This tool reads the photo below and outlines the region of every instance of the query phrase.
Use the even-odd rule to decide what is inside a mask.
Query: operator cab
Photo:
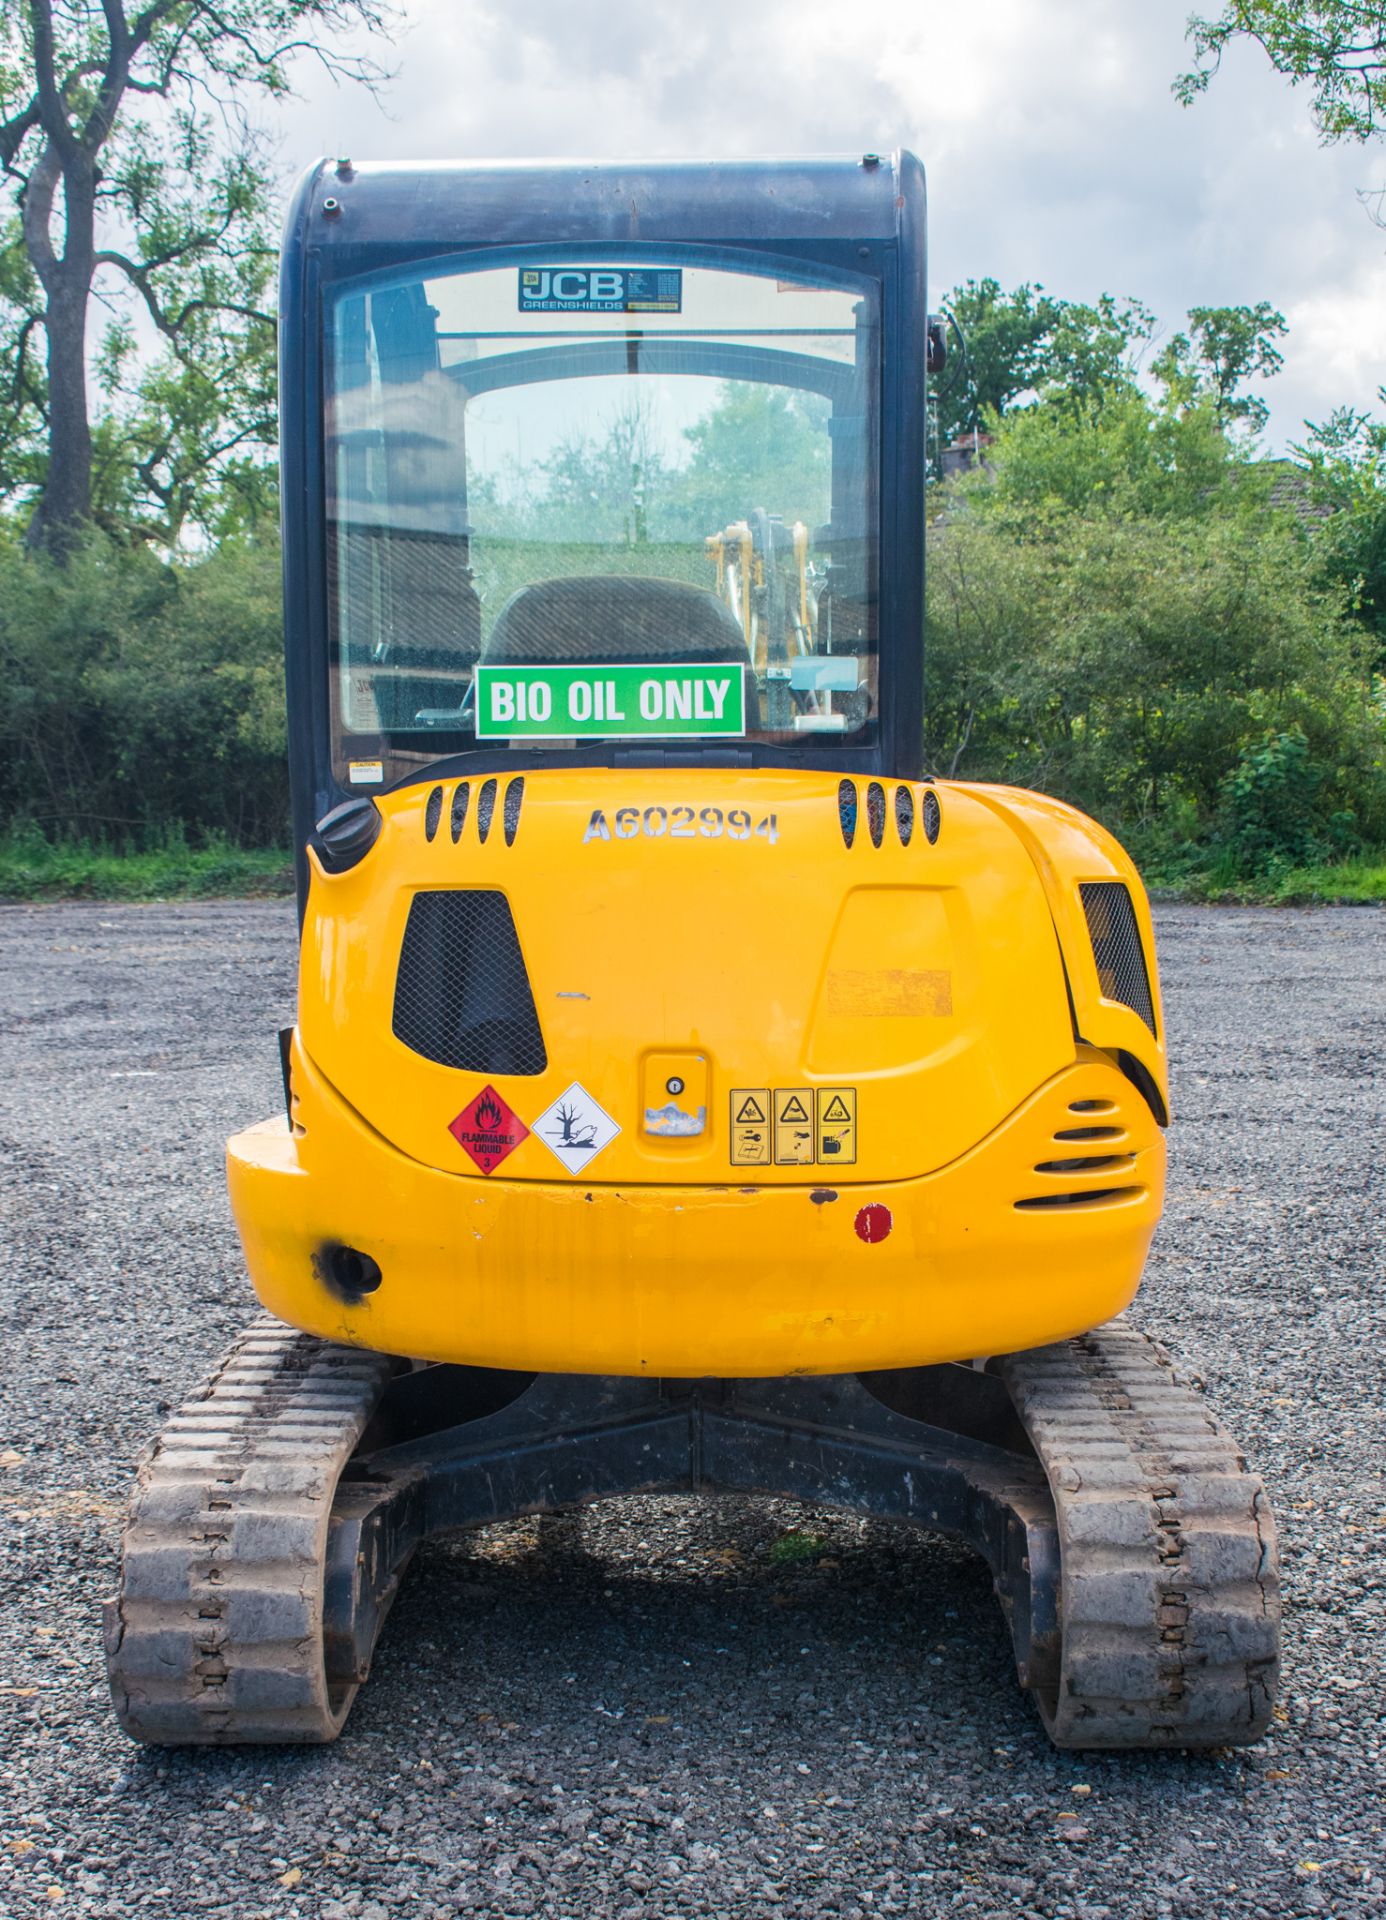
[[[922,171],[911,156],[762,167],[455,168],[430,171],[427,195],[407,168],[339,168],[309,176],[291,218],[284,277],[286,422],[285,480],[292,755],[299,845],[334,805],[451,770],[617,764],[821,767],[908,776],[919,772],[922,660],[924,304]]]

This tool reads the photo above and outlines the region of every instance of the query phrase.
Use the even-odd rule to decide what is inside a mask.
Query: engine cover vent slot
[[[525,786],[524,776],[520,776],[510,781],[506,789],[503,806],[503,818],[504,840],[507,847],[513,846],[518,830]]]
[[[879,848],[882,843],[885,829],[886,807],[884,791],[880,783],[874,781],[869,784],[867,794],[867,813],[869,834],[874,847]]]
[[[1058,1142],[1077,1142],[1110,1141],[1118,1140],[1124,1137],[1124,1129],[1118,1126],[1089,1126],[1063,1129],[1055,1132],[1054,1139]]]
[[[1036,1173],[1099,1173],[1130,1169],[1134,1164],[1134,1157],[1130,1154],[1119,1154],[1063,1158],[1037,1163],[1035,1169]]]
[[[1091,1210],[1143,1197],[1145,1189],[1139,1186],[1127,1186],[1031,1197],[1014,1202],[1015,1210],[1052,1210],[1064,1211]]]
[[[1133,1009],[1155,1035],[1156,1027],[1150,983],[1132,901],[1126,885],[1120,882],[1081,883],[1080,893],[1092,943],[1102,997]]]
[[[839,821],[845,846],[850,850],[854,843],[858,814],[858,798],[856,786],[852,780],[844,778],[839,782],[838,797]]]
[[[536,1075],[547,1070],[547,1054],[511,910],[504,894],[491,890],[421,891],[411,902],[398,968],[392,1022],[393,1034],[412,1051],[442,1066],[478,1073]]]
[[[941,809],[939,799],[930,787],[924,793],[921,805],[921,815],[925,836],[930,846],[937,842],[941,827]]]
[[[477,805],[477,823],[479,839],[484,845],[488,838],[494,814],[497,786],[496,778],[489,778],[482,785],[479,791]]]
[[[898,836],[902,847],[908,847],[913,836],[915,817],[914,800],[912,792],[908,787],[902,785],[897,787],[895,795],[895,816]]]
[[[470,794],[470,783],[462,780],[454,791],[450,812],[450,825],[451,837],[454,844],[459,843],[465,824]]]
[[[424,824],[426,840],[431,843],[437,832],[441,818],[443,803],[443,790],[441,786],[435,786],[430,792],[426,803]]]

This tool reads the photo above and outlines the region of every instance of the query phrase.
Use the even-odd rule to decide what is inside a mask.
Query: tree
[[[1376,670],[1386,673],[1386,422],[1359,410],[1342,406],[1323,423],[1307,423],[1308,439],[1291,449],[1307,469],[1309,500],[1325,514],[1315,533],[1312,550],[1324,581],[1344,595],[1354,616],[1376,639]],[[1378,397],[1386,404],[1385,388]]]
[[[1189,332],[1175,334],[1152,364],[1152,370],[1178,403],[1188,405],[1205,392],[1211,399],[1220,427],[1238,423],[1257,433],[1264,428],[1269,413],[1265,402],[1257,397],[1239,394],[1238,390],[1247,379],[1272,377],[1283,366],[1283,357],[1273,343],[1288,333],[1286,318],[1263,300],[1255,306],[1196,308],[1188,311]]]
[[[989,414],[1002,414],[1010,403],[1036,386],[1043,358],[1042,349],[1060,317],[1061,303],[1049,297],[1041,286],[1026,283],[1008,294],[994,278],[969,281],[951,291],[944,303],[966,341],[966,371],[944,377],[938,396],[940,441],[945,444],[982,423]]]
[[[1093,305],[1057,299],[1029,282],[1007,294],[995,279],[968,281],[944,300],[966,342],[966,368],[944,373],[936,395],[938,437],[942,444],[1009,412],[1019,400],[1057,389],[1079,404],[1096,403],[1133,385],[1130,354],[1153,330],[1154,318],[1142,304],[1103,294]]]
[[[830,516],[829,403],[816,393],[752,382],[722,383],[713,405],[682,434],[690,453],[687,464],[670,477],[667,524],[682,537],[700,539],[761,508],[782,516],[787,526],[800,519],[813,531]]]
[[[164,538],[175,537],[190,507],[190,491],[249,445],[272,438],[273,321],[265,299],[273,267],[268,154],[250,118],[249,102],[286,93],[288,67],[308,53],[335,75],[375,82],[380,69],[359,55],[333,52],[332,37],[354,28],[381,29],[390,17],[382,0],[107,0],[12,0],[0,21],[0,167],[13,195],[14,214],[0,229],[0,481],[9,496],[35,494],[30,542],[62,554],[97,504],[141,502],[157,515]],[[138,377],[136,312],[162,347],[153,369]],[[87,336],[93,297],[111,310],[94,357]],[[94,437],[88,386],[92,372],[109,403]]]
[[[1381,0],[1226,0],[1221,12],[1211,19],[1196,15],[1188,22],[1196,60],[1193,69],[1174,81],[1175,93],[1185,105],[1207,89],[1230,42],[1243,37],[1261,45],[1276,71],[1312,91],[1314,116],[1325,141],[1368,140],[1380,132],[1386,105],[1386,4]]]
[[[1381,732],[1361,637],[1318,583],[1313,560],[1289,516],[1262,516],[1255,536],[1234,512],[1171,519],[1127,513],[1081,514],[1057,504],[1042,512],[954,514],[929,533],[927,760],[940,773],[1034,786],[1075,802],[1122,832],[1160,830],[1173,841],[1220,832],[1238,765],[1255,770],[1270,734],[1305,743],[1275,750],[1313,806],[1297,827],[1328,851],[1346,829],[1374,844],[1386,828],[1386,786]]]
[[[968,511],[975,516],[1014,516],[1019,524],[1056,506],[1091,518],[1104,514],[1178,520],[1227,510],[1242,513],[1269,489],[1240,446],[1229,439],[1206,395],[1187,405],[1158,402],[1135,386],[1099,406],[1076,406],[1058,390],[1000,420],[984,484],[967,483]]]

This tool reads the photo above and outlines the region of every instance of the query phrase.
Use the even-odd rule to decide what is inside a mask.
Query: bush
[[[1302,538],[1274,518],[1257,525],[1241,514],[1172,519],[1085,515],[1053,505],[1023,518],[995,509],[956,512],[930,533],[926,748],[934,771],[1042,788],[1101,817],[1120,834],[1205,848],[1218,840],[1246,860],[1315,858],[1386,841],[1386,727],[1364,658],[1370,639],[1317,584]]]
[[[230,542],[201,558],[171,566],[95,537],[63,567],[24,552],[14,541],[0,546],[0,668],[6,695],[0,706],[0,819],[35,823],[47,838],[135,848],[159,847],[170,830],[183,831],[195,847],[220,839],[245,847],[284,845],[288,836],[279,569],[277,544]]]
[[[1215,835],[1215,842],[1227,851],[1239,873],[1266,875],[1356,851],[1354,815],[1347,808],[1328,813],[1323,800],[1330,776],[1327,768],[1315,762],[1303,731],[1297,726],[1284,733],[1268,732],[1261,742],[1243,748],[1234,769],[1225,777]]]

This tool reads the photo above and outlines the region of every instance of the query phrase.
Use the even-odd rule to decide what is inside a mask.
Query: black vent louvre
[[[1127,887],[1121,882],[1081,883],[1080,891],[1103,997],[1128,1006],[1156,1033],[1152,993],[1133,906]]]
[[[921,805],[921,817],[926,839],[930,845],[937,843],[941,826],[941,807],[936,794],[930,789],[925,789]]]
[[[874,781],[869,784],[867,794],[867,813],[869,833],[873,846],[877,848],[881,846],[884,833],[886,810],[885,794],[881,785]]]
[[[392,1025],[395,1036],[413,1051],[444,1066],[485,1074],[537,1075],[547,1069],[547,1055],[511,911],[504,894],[487,890],[419,892],[411,902],[397,977]]]
[[[914,801],[912,792],[907,786],[897,786],[895,797],[895,813],[898,837],[902,846],[908,847],[912,838],[914,829]]]

